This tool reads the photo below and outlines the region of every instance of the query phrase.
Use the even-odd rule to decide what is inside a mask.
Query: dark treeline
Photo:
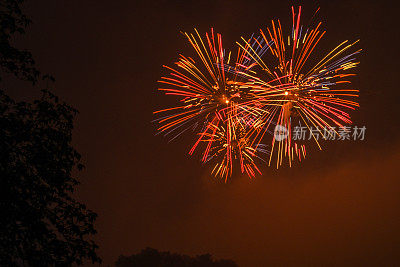
[[[115,264],[116,267],[152,267],[156,266],[169,267],[237,267],[238,265],[231,260],[219,260],[213,259],[211,255],[209,254],[200,255],[193,257],[187,255],[183,255],[175,253],[165,252],[161,252],[155,249],[151,248],[146,248],[139,253],[129,256],[125,256],[121,255],[118,259]]]

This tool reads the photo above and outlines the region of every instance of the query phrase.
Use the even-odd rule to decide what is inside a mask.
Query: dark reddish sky
[[[195,26],[203,32],[212,26],[223,34],[225,47],[234,47],[234,41],[263,27],[272,19],[281,18],[284,23],[289,22],[291,4],[280,1],[156,1],[43,1],[28,2],[27,10],[34,22],[28,35],[19,41],[22,47],[31,49],[41,70],[56,76],[55,92],[80,110],[74,137],[75,143],[82,154],[87,167],[81,175],[82,184],[77,196],[99,214],[97,239],[100,246],[100,254],[107,264],[114,262],[118,255],[135,253],[146,246],[189,254],[211,253],[217,257],[230,258],[245,266],[324,264],[329,265],[383,265],[396,262],[400,253],[400,181],[397,168],[400,160],[399,124],[398,51],[399,36],[397,28],[398,15],[392,4],[379,1],[331,1],[303,4],[304,16],[309,16],[321,5],[321,17],[328,32],[319,49],[326,51],[345,39],[361,39],[360,47],[364,49],[359,70],[354,85],[361,89],[361,109],[354,117],[356,126],[367,125],[366,141],[326,144],[322,152],[311,150],[305,162],[290,169],[264,169],[264,176],[251,181],[243,177],[236,177],[227,185],[217,183],[209,177],[209,170],[186,156],[189,146],[190,136],[169,144],[165,138],[154,136],[155,128],[151,123],[153,110],[171,103],[156,92],[157,80],[163,73],[162,64],[171,64],[180,52],[191,55],[192,51],[180,31],[190,31]],[[16,95],[31,95],[32,89],[17,88]]]

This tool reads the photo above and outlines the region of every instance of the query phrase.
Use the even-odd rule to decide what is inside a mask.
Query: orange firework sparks
[[[342,42],[318,61],[312,62],[316,48],[325,33],[321,28],[321,21],[312,27],[306,28],[301,22],[301,7],[296,11],[292,6],[292,23],[291,32],[285,36],[280,20],[274,21],[264,30],[260,30],[260,37],[242,38],[235,57],[222,47],[222,36],[214,33],[213,29],[202,38],[196,29],[194,34],[183,33],[196,52],[196,60],[181,54],[175,68],[163,66],[171,72],[159,81],[163,86],[160,90],[166,94],[178,97],[181,104],[154,112],[155,114],[165,114],[156,120],[159,124],[158,132],[166,135],[174,133],[173,139],[190,129],[196,133],[197,139],[189,152],[191,156],[199,146],[203,148],[201,162],[214,162],[213,174],[226,180],[233,174],[234,164],[239,163],[241,172],[253,178],[260,171],[255,162],[263,154],[268,154],[264,142],[271,127],[275,126],[268,166],[275,154],[277,169],[286,157],[290,167],[296,158],[300,161],[306,156],[306,146],[293,139],[293,127],[296,122],[304,126],[312,133],[314,127],[322,134],[322,129],[329,129],[330,136],[337,134],[333,127],[343,127],[352,123],[349,112],[360,106],[354,99],[358,97],[358,90],[350,88],[350,78],[356,74],[348,72],[359,64],[354,57],[362,50],[350,51],[358,41],[352,42],[347,41]],[[317,146],[321,149],[318,139],[312,134]]]
[[[277,141],[274,135],[272,142],[272,153],[277,146],[277,167],[281,165],[283,158],[287,156],[290,166],[293,159],[305,157],[305,146],[292,142],[292,129],[295,118],[302,122],[311,133],[313,127],[319,130],[327,128],[332,130],[334,125],[341,127],[352,123],[349,113],[344,109],[353,110],[360,105],[350,98],[358,98],[358,90],[344,86],[351,83],[348,78],[355,75],[346,71],[357,66],[359,62],[355,62],[355,57],[362,49],[347,54],[345,53],[359,41],[352,42],[344,41],[332,50],[316,64],[304,71],[304,67],[310,56],[325,33],[321,28],[321,21],[316,27],[305,29],[300,22],[301,14],[301,6],[296,13],[292,6],[292,16],[293,20],[291,34],[285,38],[280,21],[272,22],[267,31],[259,30],[267,45],[272,42],[270,49],[275,68],[271,68],[269,64],[255,53],[243,38],[244,44],[237,43],[246,51],[248,56],[253,58],[262,71],[260,76],[254,75],[250,76],[253,86],[252,92],[259,97],[259,102],[264,103],[265,107],[271,110],[264,119],[267,125],[271,120],[284,127],[289,131],[286,139]],[[312,135],[317,145],[321,149],[318,140]],[[274,154],[270,153],[269,165]],[[268,78],[260,78],[264,73]]]
[[[247,85],[247,80],[238,72],[245,73],[250,69],[245,66],[246,58],[243,51],[239,48],[235,63],[231,66],[231,53],[226,54],[222,46],[222,38],[220,34],[215,35],[212,28],[211,33],[206,35],[205,41],[195,29],[195,34],[184,33],[201,61],[197,63],[194,59],[180,55],[180,59],[176,64],[178,68],[172,68],[165,66],[171,72],[169,76],[161,78],[160,83],[167,86],[158,89],[168,95],[180,96],[182,105],[158,111],[154,113],[170,113],[157,120],[161,125],[157,130],[168,133],[178,132],[174,138],[190,128],[198,131],[199,137],[189,152],[191,156],[200,143],[207,143],[202,159],[206,163],[214,144],[217,131],[221,124],[227,124],[225,129],[230,133],[232,129],[236,128],[237,114],[247,119],[260,111],[249,110],[249,104],[255,97],[251,95],[250,89]],[[228,134],[226,142],[230,144],[234,135]],[[250,148],[246,148],[246,158],[255,154],[248,152]],[[230,155],[227,164],[232,164],[232,159]],[[231,170],[223,173],[231,175]],[[243,168],[249,168],[246,164]],[[252,171],[246,171],[249,175]]]

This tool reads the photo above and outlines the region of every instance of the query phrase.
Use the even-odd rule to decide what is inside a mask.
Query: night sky
[[[399,262],[400,248],[400,179],[398,169],[400,157],[399,126],[399,38],[397,9],[390,2],[374,1],[327,1],[302,3],[305,22],[321,6],[320,17],[327,32],[319,46],[321,53],[328,52],[343,40],[361,39],[358,47],[363,49],[353,86],[360,89],[360,109],[353,114],[354,125],[367,127],[365,141],[325,142],[320,152],[310,143],[306,161],[291,168],[262,168],[264,174],[253,180],[237,175],[226,185],[210,177],[210,166],[202,166],[197,157],[190,158],[187,154],[194,137],[189,134],[174,142],[156,134],[152,111],[174,104],[173,99],[164,96],[156,90],[158,77],[167,74],[162,65],[172,65],[179,53],[194,56],[192,49],[180,31],[192,31],[195,26],[202,34],[211,27],[222,34],[225,48],[236,48],[235,41],[269,25],[271,19],[280,18],[286,30],[291,26],[291,3],[287,1],[159,1],[27,1],[26,12],[34,20],[27,35],[16,40],[19,47],[31,50],[41,71],[56,76],[54,92],[80,111],[74,132],[74,143],[83,156],[86,169],[79,175],[82,183],[76,195],[100,216],[97,221],[99,253],[106,264],[112,264],[120,254],[130,255],[148,246],[163,250],[188,254],[210,253],[219,258],[231,258],[241,266],[290,265],[387,265]],[[26,84],[10,85],[16,96],[27,99],[38,94],[38,89],[32,89]]]

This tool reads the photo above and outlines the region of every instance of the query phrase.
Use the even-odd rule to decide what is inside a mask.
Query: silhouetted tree
[[[35,63],[31,53],[25,50],[19,49],[13,46],[12,42],[13,36],[18,33],[20,34],[24,34],[27,26],[31,23],[30,19],[22,13],[21,6],[24,0],[1,0],[0,3],[0,70],[4,73],[10,73],[23,80],[27,80],[35,83],[39,77],[40,73],[35,67]],[[0,82],[2,77],[0,75]]]
[[[231,260],[214,260],[210,254],[206,254],[193,257],[187,255],[183,255],[175,253],[165,252],[161,252],[155,249],[151,248],[146,248],[139,253],[129,256],[125,256],[121,255],[115,263],[116,267],[183,267],[234,267],[239,266]]]
[[[96,233],[93,224],[97,215],[72,197],[72,193],[79,182],[73,175],[75,169],[81,170],[83,166],[80,162],[80,155],[71,144],[73,124],[77,111],[47,90],[43,90],[41,98],[30,103],[13,100],[0,87],[0,266],[68,266],[74,264],[82,264],[85,259],[89,259],[93,262],[101,262],[96,253],[97,245],[89,238]],[[28,52],[14,48],[10,39],[16,33],[24,33],[29,21],[21,11],[21,0],[0,0],[0,82],[6,72],[13,74],[16,78],[36,83],[41,75],[35,67],[32,55]]]

